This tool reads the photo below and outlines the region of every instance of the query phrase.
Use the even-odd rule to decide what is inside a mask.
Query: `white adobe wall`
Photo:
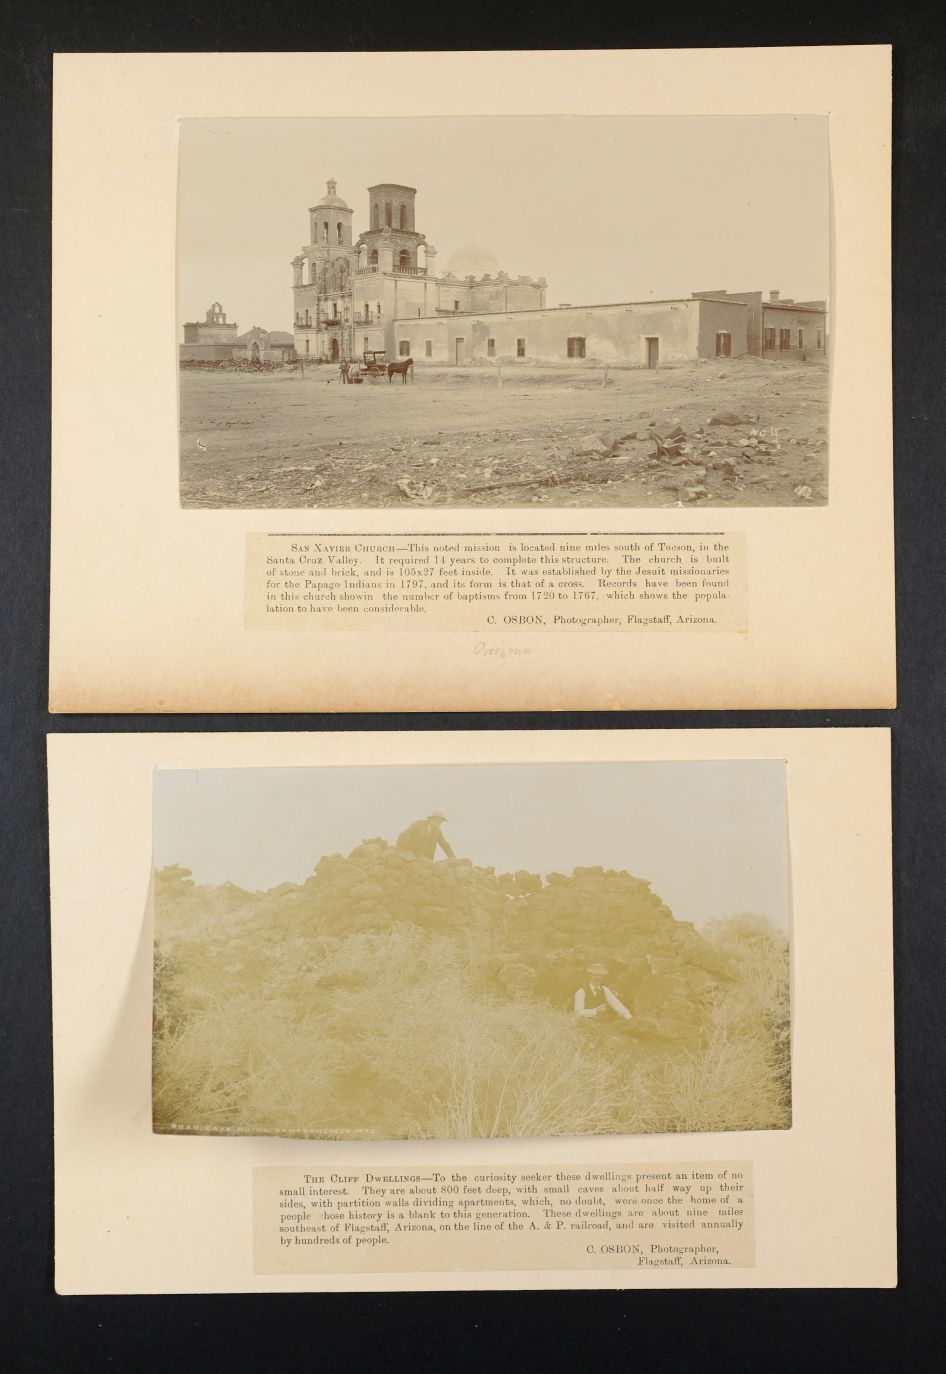
[[[661,363],[681,362],[698,357],[700,301],[685,301],[574,307],[492,314],[414,317],[402,315],[393,322],[393,354],[398,354],[403,340],[416,362],[455,363],[457,338],[463,338],[465,362],[568,362],[568,337],[585,338],[585,361],[647,366],[647,336],[657,338]],[[518,358],[517,339],[525,338],[525,359]],[[495,353],[489,354],[488,339],[495,339]],[[429,359],[425,351],[428,339],[432,345]]]

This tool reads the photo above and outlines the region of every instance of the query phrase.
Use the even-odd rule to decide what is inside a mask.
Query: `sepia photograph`
[[[157,770],[154,775],[154,875],[153,1129],[156,1133],[404,1140],[783,1130],[791,1125],[790,882],[784,760],[444,765]]]
[[[664,507],[810,507],[828,503],[830,190],[827,117],[786,116],[181,119],[179,126],[177,277],[181,505],[185,508]]]

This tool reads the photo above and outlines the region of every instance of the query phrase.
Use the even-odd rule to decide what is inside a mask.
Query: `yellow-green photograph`
[[[791,1123],[790,874],[784,761],[744,761],[158,770],[154,780],[153,1129],[159,1133],[257,1135],[333,1139],[452,1139],[788,1129]]]

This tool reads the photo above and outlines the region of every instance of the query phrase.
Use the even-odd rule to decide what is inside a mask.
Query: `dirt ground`
[[[826,504],[828,491],[828,376],[824,364],[746,359],[713,360],[659,369],[505,368],[501,387],[493,368],[416,368],[413,384],[381,382],[342,386],[333,366],[291,367],[258,373],[181,369],[181,504],[188,508],[489,507],[544,504],[550,507],[801,506]]]

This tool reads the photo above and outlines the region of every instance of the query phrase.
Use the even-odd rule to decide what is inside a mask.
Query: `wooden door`
[[[659,340],[655,337],[648,337],[646,341],[647,345],[647,367],[650,369],[657,369],[659,362]]]
[[[465,364],[465,339],[458,336],[455,340],[455,361],[457,366],[461,366]]]

